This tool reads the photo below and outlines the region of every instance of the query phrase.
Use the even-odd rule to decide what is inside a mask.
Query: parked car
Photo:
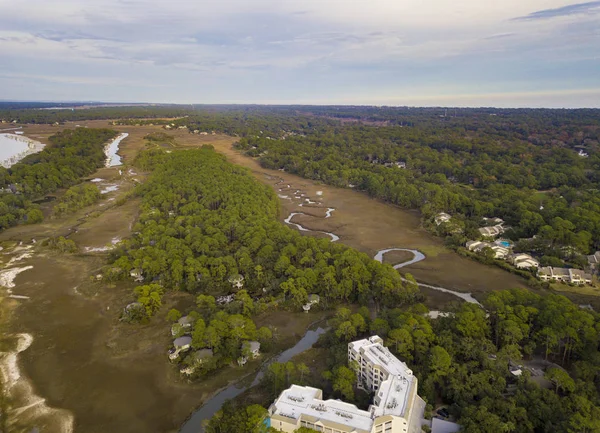
[[[450,415],[447,409],[445,408],[441,408],[436,411],[437,414],[445,418],[448,418]]]

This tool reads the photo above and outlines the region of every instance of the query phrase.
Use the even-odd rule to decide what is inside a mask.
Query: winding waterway
[[[296,345],[273,358],[263,365],[249,386],[240,386],[235,384],[228,387],[218,393],[205,403],[202,407],[195,411],[188,421],[180,428],[180,433],[196,433],[205,431],[202,425],[204,420],[208,420],[221,408],[225,401],[236,397],[248,389],[259,384],[263,377],[266,369],[272,362],[279,362],[283,363],[288,361],[295,356],[311,348],[317,341],[320,335],[327,331],[320,327],[315,330],[308,330],[302,338]]]
[[[336,234],[328,232],[322,231],[311,230],[306,228],[299,224],[291,222],[292,218],[296,215],[306,215],[306,214],[299,212],[292,212],[284,221],[286,224],[295,226],[296,227],[301,231],[310,232],[322,233],[327,235],[331,237],[331,241],[334,242],[340,239]]]
[[[384,255],[389,252],[396,251],[411,252],[414,257],[410,260],[394,265],[393,264],[394,269],[399,269],[416,263],[425,260],[426,256],[421,252],[415,249],[403,248],[386,248],[378,251],[374,257],[374,259],[382,263]],[[417,282],[419,287],[423,287],[445,293],[451,294],[467,302],[476,304],[480,306],[482,305],[473,297],[471,293],[465,293],[452,290],[443,287],[435,286],[423,283]],[[331,237],[333,243],[341,238],[337,235],[330,232],[311,230],[301,225],[291,221],[294,216],[299,215],[308,215],[300,212],[291,212],[289,216],[283,221],[287,224],[294,226],[303,232],[313,232],[326,234]],[[333,208],[327,208],[325,219],[331,217],[331,213],[336,209]],[[404,277],[402,281],[406,281]]]
[[[106,146],[105,151],[107,159],[106,160],[106,167],[113,167],[118,166],[122,164],[121,157],[117,154],[121,141],[128,137],[130,135],[127,133],[122,133],[110,143]]]
[[[378,261],[383,263],[383,257],[386,253],[394,251],[400,251],[409,252],[413,254],[414,258],[408,261],[399,264],[393,265],[394,269],[398,269],[421,261],[427,257],[419,251],[414,249],[398,248],[390,248],[378,251],[376,255],[374,256],[374,260]]]

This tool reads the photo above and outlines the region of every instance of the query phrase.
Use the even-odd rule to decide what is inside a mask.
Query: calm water
[[[121,157],[117,153],[119,149],[119,146],[122,140],[128,137],[129,133],[121,133],[117,138],[112,141],[108,147],[107,154],[107,166],[111,167],[118,166],[122,164]]]
[[[203,432],[202,422],[210,418],[221,408],[225,401],[234,398],[242,393],[249,388],[258,385],[264,376],[264,372],[270,363],[277,362],[286,362],[295,356],[311,348],[317,341],[320,335],[325,333],[325,329],[319,328],[315,330],[309,330],[297,344],[291,348],[283,352],[264,365],[254,379],[250,386],[246,387],[233,385],[218,393],[193,414],[191,418],[180,428],[180,433],[196,433]]]
[[[28,144],[19,136],[12,134],[0,134],[0,162],[22,152],[28,149]]]

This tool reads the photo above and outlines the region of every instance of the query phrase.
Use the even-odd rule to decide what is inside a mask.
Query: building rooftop
[[[432,424],[431,433],[455,433],[460,431],[461,426],[455,423],[446,420],[442,420],[437,418],[432,418]]]
[[[383,341],[379,336],[375,335],[367,339],[359,340],[350,343],[350,346],[357,352],[361,352],[362,356],[367,359],[373,364],[378,365],[390,375],[400,376],[410,378],[414,378],[412,371],[406,364],[398,359],[391,353],[387,347],[383,346]]]
[[[173,345],[176,347],[183,347],[189,345],[191,345],[192,341],[192,338],[188,336],[182,336],[184,337],[180,337],[174,340]]]
[[[358,409],[355,405],[338,400],[321,400],[322,392],[316,388],[293,385],[291,387],[283,391],[278,398],[273,404],[270,409],[271,414],[278,415],[294,419],[298,419],[301,415],[312,417],[321,421],[351,426],[361,432],[370,432],[372,428],[374,420],[372,417],[371,412]]]
[[[391,376],[388,379],[382,382],[376,396],[376,401],[380,401],[376,407],[372,407],[375,416],[391,415],[401,417],[405,415],[409,402],[408,398],[410,389],[414,381],[407,377]]]
[[[248,348],[251,352],[255,352],[260,350],[260,343],[257,341],[244,341],[242,344],[242,348]]]
[[[190,326],[194,323],[194,319],[192,317],[188,316],[182,316],[178,321],[178,323],[182,326]]]
[[[196,351],[193,355],[194,359],[200,361],[209,358],[213,357],[213,351],[210,349],[203,349]]]

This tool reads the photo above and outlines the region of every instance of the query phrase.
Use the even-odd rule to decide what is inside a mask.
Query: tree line
[[[281,206],[273,190],[254,179],[248,170],[231,164],[209,147],[199,150],[177,151],[170,153],[158,149],[142,152],[135,163],[141,169],[152,170],[151,177],[135,191],[142,199],[141,215],[131,238],[121,242],[112,254],[112,263],[105,271],[106,279],[125,279],[133,272],[146,283],[157,282],[167,289],[218,296],[237,292],[242,286],[232,282],[232,277],[241,275],[243,287],[252,298],[260,297],[261,301],[281,303],[300,311],[310,294],[319,294],[325,306],[343,302],[378,302],[398,305],[412,303],[420,296],[415,285],[403,282],[400,276],[391,266],[382,264],[355,250],[329,241],[301,235],[277,221]]]
[[[43,215],[33,200],[55,191],[60,188],[68,187],[77,183],[84,177],[88,176],[104,165],[105,160],[104,147],[107,141],[115,137],[117,132],[107,129],[98,129],[78,128],[73,130],[67,129],[49,137],[49,144],[40,152],[28,156],[8,169],[0,167],[0,229],[5,229],[20,223],[36,223],[42,221]],[[69,196],[76,194],[74,189]]]
[[[465,303],[456,306],[443,317],[432,319],[427,316],[427,309],[420,304],[405,308],[387,308],[373,320],[364,306],[355,314],[341,307],[331,321],[332,329],[318,342],[317,347],[327,348],[327,366],[321,375],[311,374],[302,366],[291,363],[270,366],[263,381],[263,388],[268,390],[268,401],[246,407],[231,401],[209,422],[207,431],[236,431],[248,433],[266,432],[266,427],[253,422],[243,425],[244,421],[263,419],[267,416],[266,408],[280,392],[294,383],[313,386],[324,390],[325,398],[339,398],[366,408],[373,397],[356,388],[356,373],[348,361],[347,342],[378,333],[393,353],[410,367],[419,380],[419,395],[426,399],[428,412],[442,402],[466,433],[493,432],[529,433],[573,432],[600,432],[600,315],[580,308],[560,295],[539,296],[523,288],[491,293],[484,302],[485,310],[476,305]],[[526,367],[532,361],[545,370],[541,377]],[[345,333],[347,321],[355,322],[356,333]],[[512,373],[518,366],[523,374],[516,376]],[[237,412],[236,416],[224,417],[231,412]]]

